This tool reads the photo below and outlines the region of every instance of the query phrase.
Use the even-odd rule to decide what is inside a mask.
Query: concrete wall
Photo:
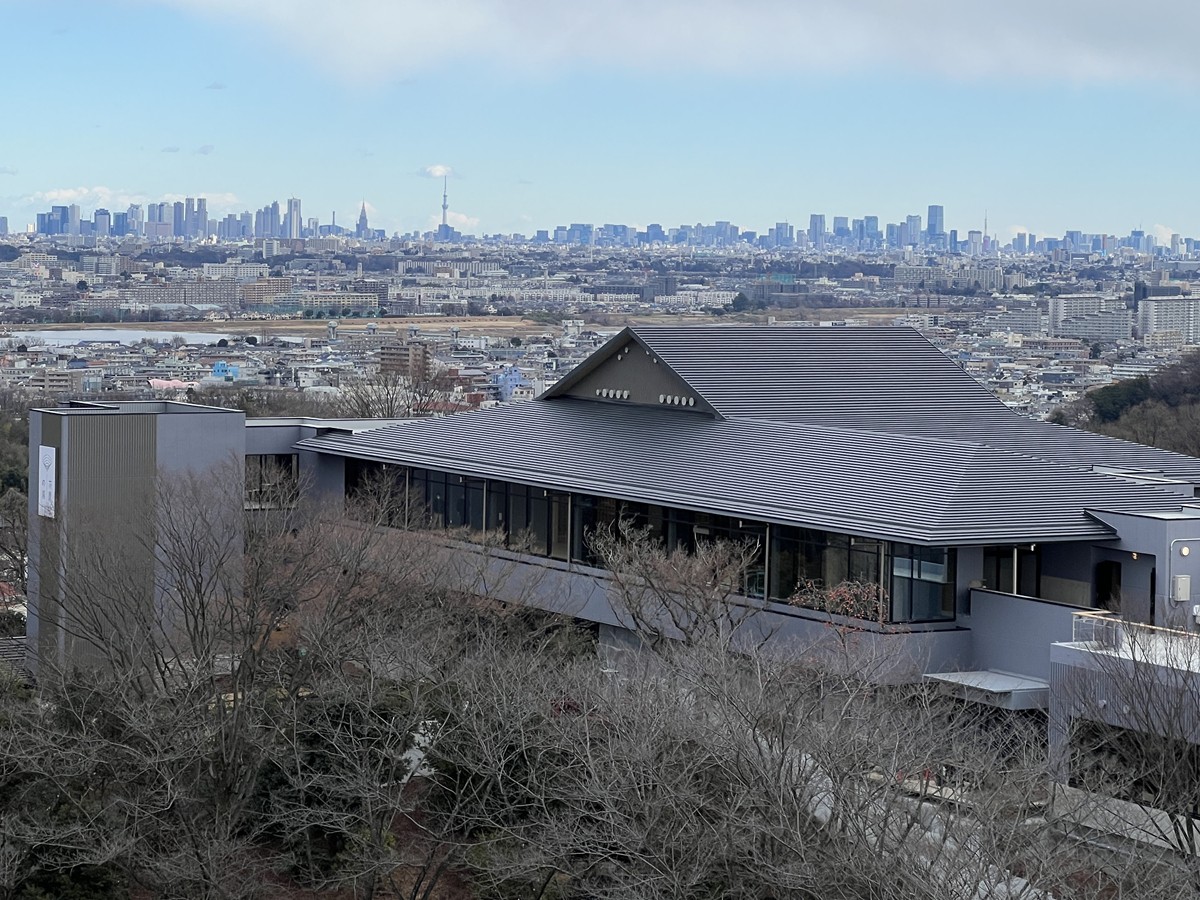
[[[55,446],[58,450],[55,518],[38,516],[36,483],[30,491],[30,571],[27,665],[35,674],[44,663],[88,663],[95,654],[95,644],[141,632],[151,634],[146,624],[162,614],[164,582],[153,555],[160,497],[187,472],[227,472],[231,483],[221,497],[237,497],[237,506],[227,515],[233,539],[240,533],[243,451],[246,436],[242,412],[163,403],[120,403],[107,408],[94,406],[31,412],[30,452],[31,470],[36,470],[39,445]],[[120,608],[96,605],[89,598],[107,595],[121,598]],[[184,516],[191,500],[185,496],[180,498]]]
[[[183,413],[175,412],[157,417],[157,465],[159,473],[167,475],[187,470],[202,471],[224,466],[234,469],[243,466],[246,449],[247,432],[244,412],[216,410],[210,413],[189,411]]]
[[[1200,508],[1183,507],[1176,513],[1153,514],[1096,512],[1096,516],[1114,527],[1120,538],[1104,545],[1109,558],[1122,562],[1122,595],[1128,594],[1130,601],[1122,604],[1122,613],[1139,621],[1149,619],[1150,610],[1146,609],[1149,590],[1149,567],[1153,567],[1155,574],[1155,591],[1152,599],[1153,625],[1200,632],[1192,612],[1193,605],[1200,602]],[[1171,598],[1172,576],[1190,575],[1191,590],[1188,596],[1177,602]]]
[[[1041,596],[1048,600],[1083,607],[1091,607],[1096,599],[1093,580],[1094,560],[1091,544],[1074,543],[1060,544],[1042,544],[1041,573]]]
[[[1051,643],[1071,640],[1073,616],[1079,611],[1079,607],[983,590],[974,590],[972,594],[971,634],[972,638],[973,668],[1006,672],[1049,681]]]

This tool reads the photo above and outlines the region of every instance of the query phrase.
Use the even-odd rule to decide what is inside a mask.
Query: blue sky
[[[1188,42],[1200,29],[1200,4],[1176,8],[1063,0],[1055,4],[861,0],[853,5],[790,0],[657,0],[597,0],[585,6],[560,0],[338,0],[60,0],[50,4],[0,0],[6,104],[0,124],[0,210],[15,231],[54,202],[121,210],[130,203],[206,195],[213,216],[300,196],[305,216],[351,224],[365,199],[373,226],[405,231],[430,228],[440,212],[441,182],[424,173],[449,167],[451,220],[467,232],[527,232],[575,221],[673,225],[723,219],[760,231],[783,219],[806,227],[810,212],[895,221],[941,202],[949,228],[980,228],[986,210],[991,231],[1005,239],[1016,229],[1056,235],[1068,228],[1123,234],[1136,227],[1200,237],[1200,216],[1192,158],[1200,119],[1195,87],[1200,63]]]

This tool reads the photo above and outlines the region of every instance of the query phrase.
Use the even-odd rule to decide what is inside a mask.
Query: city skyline
[[[1089,232],[1068,228],[1060,235],[1018,231],[1007,242],[988,229],[965,228],[947,227],[943,204],[928,204],[923,215],[911,212],[893,223],[869,214],[856,217],[810,213],[807,229],[785,217],[763,229],[743,227],[741,223],[720,219],[708,222],[670,224],[584,223],[559,224],[527,233],[463,234],[447,222],[447,176],[443,176],[442,219],[436,228],[388,236],[386,230],[370,227],[366,201],[362,201],[355,227],[302,214],[302,198],[291,197],[282,205],[277,199],[253,211],[249,209],[209,218],[207,197],[132,204],[124,212],[97,207],[88,214],[79,204],[55,205],[35,215],[35,222],[27,226],[30,234],[95,239],[131,236],[153,240],[199,240],[240,241],[266,239],[296,240],[332,237],[376,241],[392,239],[451,242],[474,239],[511,238],[539,243],[608,246],[675,245],[719,247],[746,244],[762,249],[794,248],[844,252],[908,249],[926,253],[961,252],[971,256],[993,255],[1004,248],[1018,254],[1060,251],[1108,254],[1124,247],[1146,253],[1193,254],[1200,242],[1190,235],[1132,229],[1125,236],[1112,231]],[[12,233],[7,217],[0,214],[0,237]]]
[[[448,225],[469,233],[522,232],[573,221],[679,224],[724,217],[762,228],[784,217],[798,224],[815,211],[876,214],[891,222],[921,211],[932,196],[954,211],[946,227],[988,230],[1005,242],[1016,232],[1200,233],[1200,213],[1185,175],[1165,157],[1166,138],[1186,146],[1195,131],[1188,77],[1197,67],[1181,41],[1200,11],[1174,10],[1165,29],[1162,17],[1074,2],[1024,15],[1000,15],[919,2],[903,13],[870,2],[853,11],[767,1],[738,11],[707,3],[640,10],[619,0],[602,11],[468,1],[437,13],[412,4],[350,0],[333,8],[310,2],[245,4],[167,0],[36,5],[0,0],[15,41],[5,67],[22,99],[0,141],[0,212],[18,232],[51,204],[106,207],[205,195],[214,215],[257,208],[266,197],[303,197],[307,215],[352,224],[365,197],[371,222],[389,233],[433,230],[441,220],[442,177],[449,175]]]

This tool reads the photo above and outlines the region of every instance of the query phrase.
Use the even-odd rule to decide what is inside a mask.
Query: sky
[[[124,210],[130,203],[206,196],[210,218],[299,196],[305,216],[352,226],[364,201],[373,227],[402,232],[431,229],[440,219],[442,173],[448,174],[449,222],[467,233],[525,232],[574,222],[677,225],[726,220],[760,233],[782,220],[806,228],[811,213],[896,221],[943,204],[947,229],[983,228],[1005,240],[1018,230],[1059,236],[1067,229],[1123,235],[1133,229],[1200,237],[1200,210],[1191,154],[1200,138],[1200,57],[1190,44],[1200,29],[1200,4],[1117,3],[1112,0],[988,3],[936,0],[823,0],[593,0],[586,4],[549,0],[0,0],[2,105],[0,115],[0,212],[17,231],[55,203]]]

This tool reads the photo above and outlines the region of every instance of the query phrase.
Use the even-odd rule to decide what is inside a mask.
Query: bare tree
[[[740,625],[761,610],[761,602],[746,598],[745,577],[762,550],[757,544],[715,540],[700,541],[691,554],[682,548],[666,549],[648,529],[638,527],[628,520],[621,520],[609,529],[596,530],[587,540],[609,574],[616,611],[625,618],[630,629],[659,647],[664,640],[691,642],[714,640],[727,645]]]
[[[24,492],[10,487],[0,497],[0,579],[14,586],[22,596],[28,591],[28,498]]]
[[[1055,795],[1055,812],[1062,826],[1080,833],[1099,833],[1130,850],[1115,869],[1118,882],[1128,885],[1134,873],[1141,884],[1158,883],[1184,896],[1200,893],[1200,640],[1195,634],[1141,625],[1099,614],[1087,620],[1091,633],[1080,633],[1074,665],[1065,668],[1052,711],[1051,738],[1055,775],[1061,783]]]
[[[432,372],[427,375],[414,377],[399,373],[378,371],[370,374],[355,377],[342,384],[339,395],[347,416],[365,418],[404,418],[443,415],[467,409],[469,405],[463,397],[457,380],[445,371]]]

